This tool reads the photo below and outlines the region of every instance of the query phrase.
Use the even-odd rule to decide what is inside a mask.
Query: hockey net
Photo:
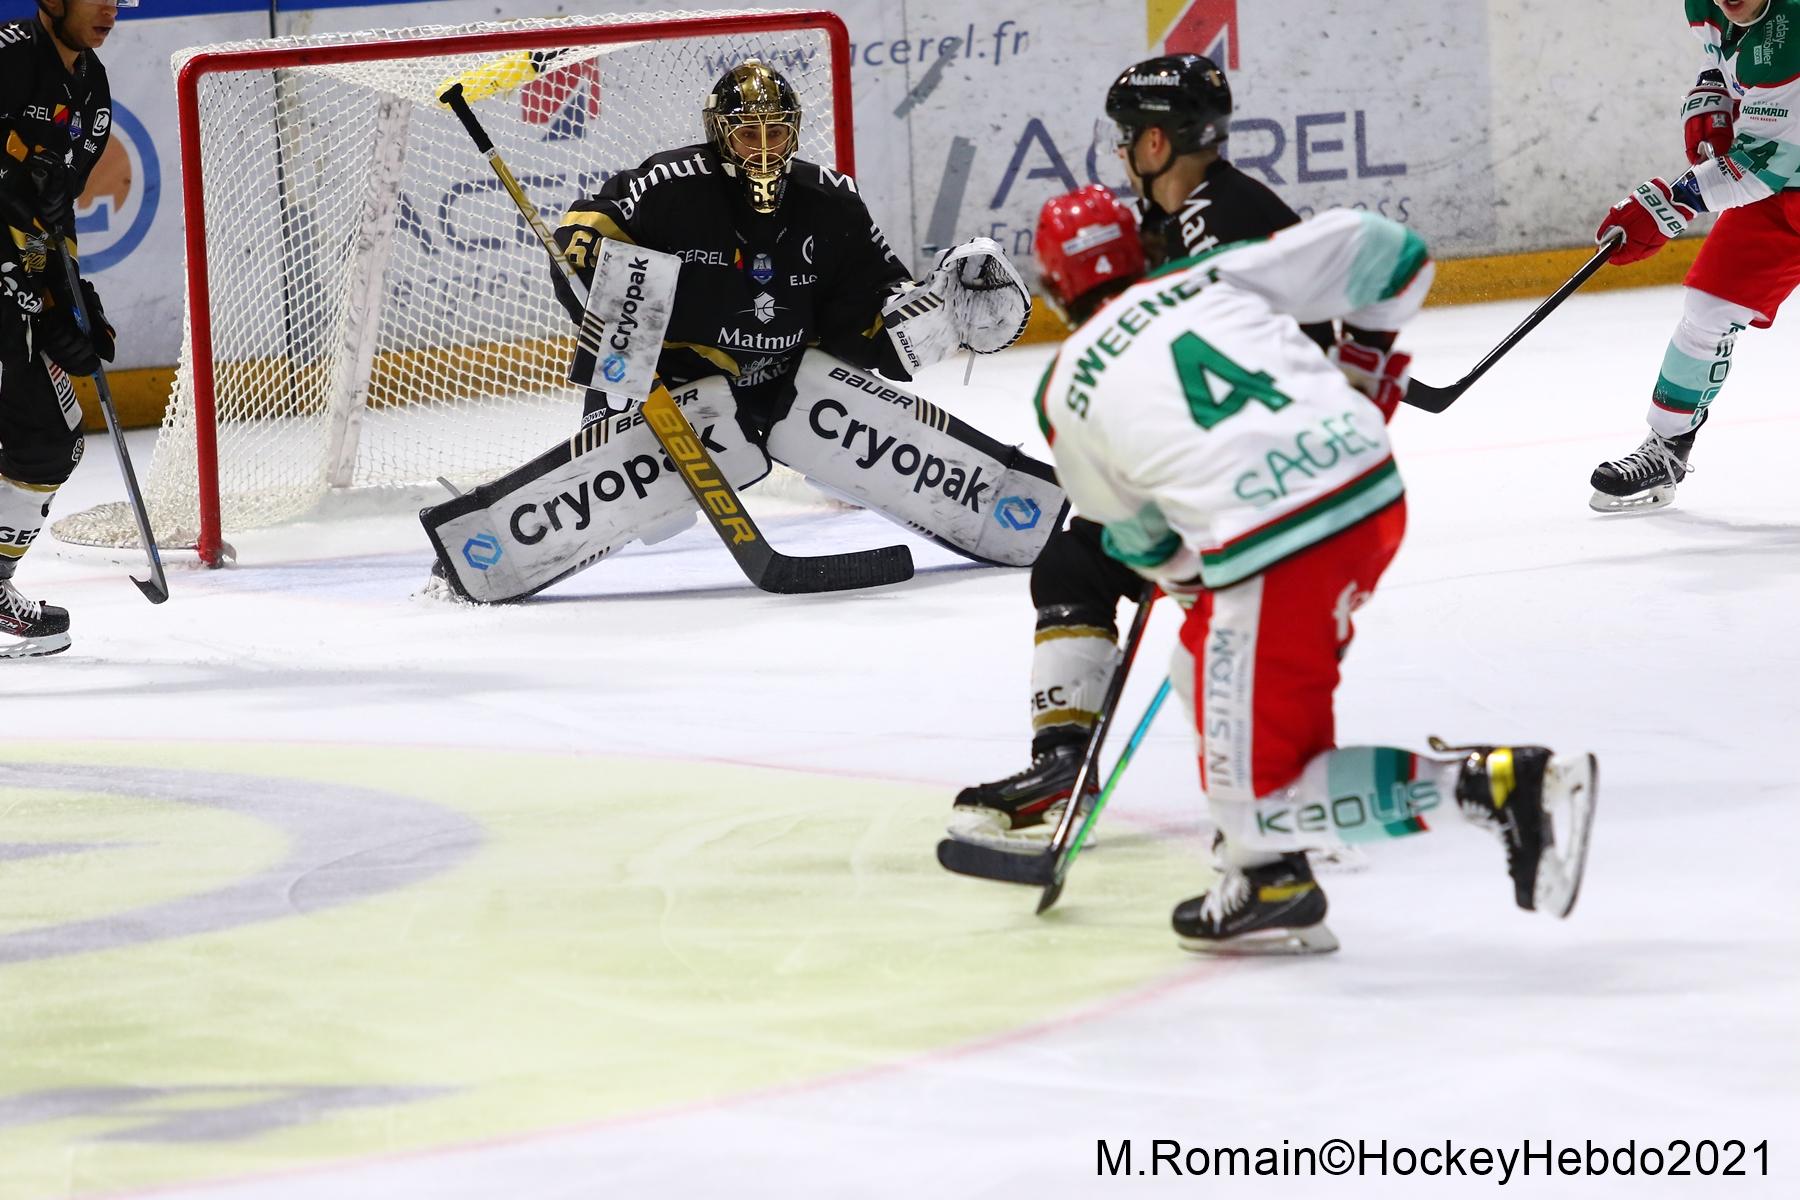
[[[736,10],[528,20],[276,39],[193,48],[174,59],[182,134],[188,297],[177,377],[143,486],[157,542],[218,562],[224,534],[305,516],[342,489],[408,489],[442,478],[462,488],[501,474],[568,435],[579,422],[581,395],[565,381],[573,332],[551,289],[545,253],[439,96],[451,80],[464,79],[489,136],[552,226],[567,205],[655,152],[702,140],[700,104],[718,77],[744,58],[759,57],[788,76],[803,104],[801,157],[853,170],[846,33],[831,13]],[[52,528],[61,540],[92,545],[134,546],[138,539],[129,508],[115,503],[62,518]]]

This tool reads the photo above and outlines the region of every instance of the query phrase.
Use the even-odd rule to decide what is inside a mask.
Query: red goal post
[[[481,211],[462,229],[445,210],[482,205],[485,165],[472,147],[421,133],[436,122],[434,84],[526,50],[548,62],[543,75],[594,93],[571,101],[573,130],[560,139],[549,114],[561,94],[554,86],[541,114],[519,99],[527,127],[541,116],[548,132],[527,128],[502,149],[539,207],[552,210],[574,196],[549,194],[545,181],[591,180],[582,154],[614,154],[607,167],[624,170],[657,151],[701,139],[701,104],[718,65],[758,54],[805,68],[787,72],[803,99],[802,155],[854,173],[849,37],[841,18],[827,11],[744,11],[562,19],[298,38],[199,49],[179,59],[176,78],[186,249],[186,327],[182,363],[145,488],[159,544],[194,547],[209,566],[222,561],[226,529],[293,519],[334,488],[418,485],[442,476],[474,482],[525,460],[573,425],[572,394],[560,375],[572,337],[551,292],[541,252],[503,234],[518,215]],[[57,522],[57,537],[95,544],[135,544],[136,533],[96,509]],[[498,278],[517,294],[475,296],[493,312],[465,314],[430,253],[460,255],[451,283]],[[255,81],[246,119],[214,97],[223,79]],[[434,228],[420,211],[431,186],[445,188]],[[366,464],[358,444],[379,426],[382,446]],[[328,147],[317,130],[341,118],[348,131]],[[276,268],[252,268],[268,240],[276,242]],[[271,128],[234,141],[239,124],[255,130],[267,119]],[[266,459],[267,478],[241,468]],[[387,75],[411,80],[385,92]],[[239,226],[265,224],[247,241]],[[446,443],[441,463],[426,442]],[[509,439],[521,423],[540,430]],[[430,246],[435,234],[453,251]]]

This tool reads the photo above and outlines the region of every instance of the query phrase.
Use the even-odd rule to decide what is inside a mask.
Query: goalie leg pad
[[[976,430],[913,393],[816,350],[807,351],[795,380],[796,399],[785,415],[771,426],[766,448],[771,456],[830,490],[839,492],[975,561],[1002,566],[1031,566],[1067,513],[1068,501],[1049,466]]]
[[[634,539],[657,536],[694,508],[694,499],[638,409],[587,424],[575,435],[495,481],[420,512],[421,520],[453,592],[479,604],[520,600],[588,566]],[[674,397],[734,487],[743,488],[763,478],[771,468],[766,454],[742,435],[729,385],[721,378],[708,378],[675,392]]]

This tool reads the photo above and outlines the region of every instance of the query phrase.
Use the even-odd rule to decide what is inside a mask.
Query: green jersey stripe
[[[1269,568],[1279,561],[1337,533],[1399,499],[1405,491],[1396,466],[1391,457],[1381,465],[1309,505],[1259,529],[1248,532],[1224,546],[1202,552],[1203,578],[1209,587],[1228,586]]]

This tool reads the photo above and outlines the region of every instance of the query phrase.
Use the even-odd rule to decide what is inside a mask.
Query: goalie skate
[[[1472,821],[1495,832],[1503,840],[1518,907],[1567,918],[1576,903],[1584,873],[1596,799],[1597,762],[1593,754],[1557,755],[1545,747],[1448,747],[1433,738],[1434,749],[1467,752],[1457,787],[1458,806]]]
[[[1030,766],[1012,776],[964,789],[956,798],[947,832],[954,840],[1006,850],[1032,853],[1043,849],[1056,830],[1073,789],[1085,746],[1080,742],[1056,746],[1036,756]],[[1086,790],[1088,804],[1098,792],[1097,781],[1091,779]],[[1091,834],[1085,844],[1090,848],[1095,844]]]

